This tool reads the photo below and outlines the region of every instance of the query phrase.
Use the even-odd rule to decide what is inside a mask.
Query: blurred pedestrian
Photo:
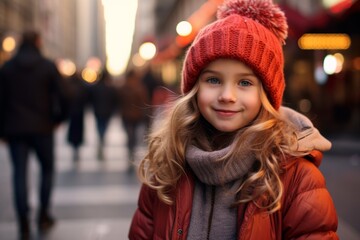
[[[69,117],[68,121],[67,140],[71,147],[73,151],[73,161],[76,162],[80,159],[80,147],[83,143],[84,139],[84,123],[85,125],[84,119],[85,111],[88,105],[89,101],[89,87],[87,83],[81,78],[77,72],[74,75],[68,78],[68,82],[70,101]]]
[[[28,176],[29,152],[34,150],[40,167],[39,188],[39,208],[36,215],[39,232],[45,232],[54,226],[55,220],[51,213],[51,197],[54,184],[55,173],[54,152],[54,135],[55,127],[67,118],[67,101],[63,79],[57,69],[56,65],[41,54],[41,37],[37,31],[25,31],[22,36],[22,42],[15,56],[3,65],[0,71],[0,108],[1,130],[2,136],[8,144],[13,172],[12,179],[14,198],[14,205],[16,212],[20,239],[30,239],[30,222],[31,210],[29,205]]]
[[[157,128],[156,124],[157,124],[162,116],[164,111],[166,111],[171,104],[175,98],[179,97],[178,88],[178,86],[172,85],[165,85],[161,80],[161,84],[157,87],[155,89],[152,96],[153,96],[151,100],[151,110],[149,119],[151,119],[149,131],[150,133],[151,129]]]
[[[162,85],[162,79],[160,78],[155,74],[154,68],[151,64],[147,66],[146,65],[144,72],[144,73],[141,78],[141,80],[147,91],[147,96],[150,101],[153,99],[157,89]],[[145,116],[145,131],[147,134],[149,130],[152,122],[152,118],[153,112],[149,110],[147,116]]]
[[[137,137],[138,131],[141,126],[145,126],[146,117],[147,117],[149,109],[149,101],[147,89],[143,83],[135,70],[129,70],[125,75],[125,83],[120,87],[119,94],[119,109],[124,129],[126,133],[127,139],[127,147],[130,164],[134,161],[135,148],[137,147],[139,139]],[[129,169],[131,171],[132,164]]]
[[[309,119],[292,109],[281,106],[285,83],[283,72],[284,62],[282,47],[287,36],[287,24],[285,16],[279,7],[270,0],[228,0],[218,8],[217,20],[201,29],[186,53],[183,64],[181,86],[182,94],[163,116],[163,120],[149,136],[149,149],[144,159],[140,162],[138,174],[143,184],[139,196],[138,207],[133,217],[129,233],[129,239],[218,239],[226,240],[243,239],[249,240],[289,239],[338,239],[337,232],[338,219],[332,198],[326,186],[324,177],[319,169],[322,158],[322,152],[331,149],[331,143],[320,134]]]
[[[117,96],[116,89],[113,83],[111,76],[105,68],[100,75],[99,79],[95,83],[90,86],[90,105],[92,108],[95,118],[96,124],[96,128],[98,136],[99,141],[97,151],[97,156],[98,160],[104,160],[104,152],[105,138],[106,132],[108,128],[109,123],[114,113],[117,102]]]

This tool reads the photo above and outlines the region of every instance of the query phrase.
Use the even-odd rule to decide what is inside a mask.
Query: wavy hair
[[[254,201],[259,208],[265,209],[272,213],[279,209],[281,205],[281,198],[283,194],[283,187],[280,176],[287,156],[296,156],[300,154],[290,148],[296,143],[295,128],[285,121],[270,103],[261,85],[260,96],[262,104],[261,110],[254,121],[236,134],[233,139],[231,150],[224,158],[235,159],[240,150],[245,145],[253,151],[257,160],[255,166],[248,174],[236,192],[237,197],[236,204]],[[148,137],[148,152],[140,163],[138,173],[140,181],[156,191],[159,198],[167,204],[173,204],[171,194],[180,178],[185,172],[185,155],[186,147],[190,144],[202,143],[211,148],[211,143],[206,134],[196,100],[196,95],[199,87],[197,83],[189,93],[172,101],[157,121],[156,128],[152,130]]]
[[[286,166],[288,160],[293,157],[306,155],[308,153],[296,151],[292,146],[297,144],[296,130],[294,126],[283,118],[278,111],[275,110],[269,101],[261,85],[260,98],[262,103],[262,107],[256,119],[236,138],[236,143],[232,146],[238,147],[245,143],[254,153],[257,160],[253,169],[249,172],[237,191],[238,197],[237,204],[253,201],[259,208],[266,209],[270,214],[281,208],[281,200],[283,193],[283,185],[280,177]],[[236,155],[236,150],[231,152],[232,156]]]

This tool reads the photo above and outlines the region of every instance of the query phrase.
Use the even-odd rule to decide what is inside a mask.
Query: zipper
[[[169,233],[170,237],[169,235],[169,239],[172,239],[172,236],[175,234],[173,234],[175,222],[176,214],[176,203],[174,203],[174,211],[173,216],[174,214],[171,228],[171,231]]]
[[[211,191],[211,206],[208,222],[207,236],[206,239],[209,240],[210,238],[210,233],[212,221],[213,215],[214,206],[215,196],[215,186],[212,186]]]

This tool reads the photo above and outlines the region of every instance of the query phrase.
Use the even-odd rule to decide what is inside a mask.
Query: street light
[[[4,39],[2,43],[2,47],[4,51],[9,53],[12,52],[15,48],[16,46],[16,42],[14,38],[15,37],[9,36],[5,38]]]
[[[182,21],[178,23],[176,27],[176,32],[179,34],[177,35],[183,36],[187,36],[191,34],[192,30],[192,25],[187,21]]]
[[[74,62],[69,59],[59,59],[56,61],[59,72],[64,76],[69,77],[75,74],[76,70],[76,66]]]
[[[139,48],[139,53],[142,58],[146,60],[151,60],[156,54],[157,49],[156,48],[155,44],[151,42],[144,42]]]

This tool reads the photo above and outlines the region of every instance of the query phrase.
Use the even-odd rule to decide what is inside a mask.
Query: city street
[[[86,130],[85,141],[80,153],[81,160],[77,163],[73,162],[71,149],[66,140],[67,124],[60,126],[56,133],[56,155],[57,175],[53,198],[53,213],[57,220],[57,224],[47,237],[39,239],[33,225],[33,233],[34,239],[64,240],[104,240],[127,239],[128,230],[132,215],[135,209],[140,185],[134,172],[128,172],[127,155],[125,145],[126,137],[123,131],[120,119],[116,115],[111,121],[106,138],[105,161],[100,161],[96,158],[97,140],[94,118],[89,111],[86,116]],[[360,240],[360,191],[360,142],[343,137],[333,138],[333,150],[325,154],[321,168],[327,180],[328,187],[333,197],[339,217],[339,235],[341,240]],[[11,182],[11,170],[6,145],[0,141],[0,240],[15,240],[17,235],[12,199]],[[31,159],[31,170],[29,176],[29,185],[31,189],[31,200],[32,210],[36,209],[37,201],[36,189],[37,181],[37,164],[32,154]],[[138,148],[137,159],[144,155],[145,145]]]
[[[127,234],[132,215],[135,209],[139,188],[139,184],[134,172],[130,173],[127,170],[128,166],[125,145],[126,137],[122,129],[121,120],[115,116],[111,121],[106,138],[105,161],[100,161],[96,158],[97,154],[97,138],[95,130],[95,123],[92,115],[89,111],[86,118],[85,142],[80,151],[80,162],[73,163],[71,147],[66,141],[67,124],[65,124],[58,129],[56,135],[57,177],[53,197],[53,214],[57,219],[57,223],[52,232],[45,238],[37,238],[35,225],[33,226],[35,239],[68,240],[98,240],[127,239]],[[0,192],[0,240],[16,240],[16,229],[11,191],[11,171],[6,146],[1,142],[0,147]],[[30,180],[31,194],[31,204],[36,210],[37,200],[36,190],[37,178],[37,166],[36,159],[32,155]],[[35,219],[35,211],[33,218]]]

